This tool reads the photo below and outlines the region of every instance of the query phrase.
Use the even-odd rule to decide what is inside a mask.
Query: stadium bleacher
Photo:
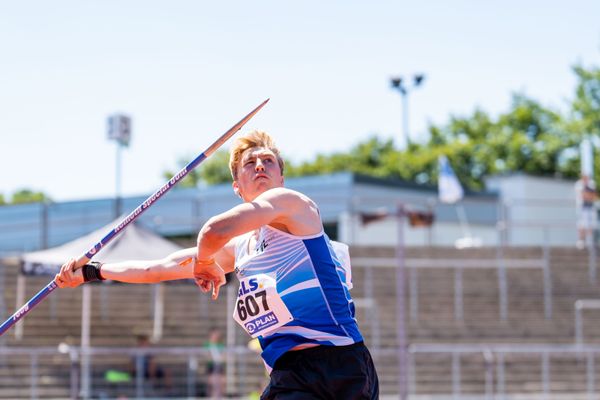
[[[417,395],[428,395],[453,393],[482,394],[491,386],[506,393],[585,393],[589,388],[588,375],[589,355],[570,352],[549,353],[546,366],[543,362],[543,354],[534,350],[539,345],[570,346],[574,343],[574,302],[582,298],[598,298],[598,285],[590,280],[587,252],[568,248],[552,248],[549,255],[552,287],[552,315],[547,318],[544,300],[543,274],[539,270],[528,268],[507,270],[507,297],[506,318],[502,318],[499,291],[498,270],[493,268],[469,268],[462,271],[462,318],[456,318],[455,268],[443,268],[441,260],[493,260],[499,255],[496,248],[461,250],[446,248],[407,248],[406,260],[422,260],[420,266],[429,263],[437,267],[418,268],[418,314],[411,316],[410,287],[406,283],[407,333],[412,352],[411,392]],[[395,249],[383,247],[356,247],[351,250],[354,259],[373,260],[372,265],[353,265],[353,296],[357,301],[357,317],[378,369],[382,394],[398,394],[395,267],[380,260],[393,260]],[[152,285],[95,284],[92,291],[94,300],[91,347],[134,347],[136,332],[150,332],[152,328]],[[225,331],[229,314],[226,296],[213,303],[190,282],[165,284],[165,319],[162,338],[156,345],[160,347],[182,346],[199,349],[210,328],[216,326]],[[59,291],[24,318],[23,338],[18,341],[10,331],[4,338],[7,347],[56,347],[60,342],[80,343],[81,289]],[[70,359],[58,353],[51,355],[39,355],[37,362],[37,394],[38,398],[69,397]],[[30,356],[0,356],[1,398],[28,397],[32,377]],[[122,354],[95,357],[92,364],[92,392],[113,395],[119,390],[134,394],[134,383],[117,388],[104,380],[103,372],[110,368],[125,369],[131,358]],[[238,357],[235,386],[229,389],[241,396],[264,381],[264,370],[258,356],[250,353]],[[419,351],[419,346],[490,346],[493,353],[495,345],[531,345],[531,353],[494,353],[492,360],[486,359],[485,352],[464,352],[455,360],[450,352]],[[168,395],[187,396],[187,360],[172,355],[156,355],[159,361],[177,373],[176,390]],[[586,345],[600,343],[600,322],[597,310],[584,310],[583,340]],[[542,248],[506,248],[502,254],[507,259],[536,260],[543,256]],[[16,265],[6,265],[4,300],[9,307],[15,303]],[[28,278],[27,295],[32,295],[47,282],[47,277]],[[235,327],[235,345],[244,346],[249,339]],[[452,371],[453,364],[460,366],[459,383]],[[197,371],[197,380],[201,385],[203,370]],[[371,302],[362,301],[370,292]],[[544,388],[544,374],[549,380]]]

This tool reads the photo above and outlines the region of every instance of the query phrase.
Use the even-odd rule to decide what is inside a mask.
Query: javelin
[[[76,267],[80,267],[88,262],[106,245],[112,241],[116,236],[120,232],[138,217],[189,173],[192,170],[213,153],[246,124],[269,100],[268,98],[258,106],[220,137],[207,149],[177,173],[166,183],[153,194],[149,197],[107,234],[87,252],[77,260]],[[24,305],[19,309],[0,326],[0,336],[22,318],[55,289],[59,286],[53,279],[41,290]]]

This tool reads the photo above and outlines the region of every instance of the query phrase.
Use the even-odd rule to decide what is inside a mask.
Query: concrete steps
[[[550,252],[553,316],[548,321],[544,314],[542,270],[532,268],[507,270],[508,315],[506,320],[500,320],[498,273],[496,269],[464,269],[462,273],[463,305],[463,321],[455,321],[454,308],[455,273],[453,268],[418,269],[418,320],[407,319],[407,331],[409,343],[454,343],[458,344],[495,343],[568,344],[574,341],[574,301],[583,298],[600,298],[600,285],[589,281],[587,252],[568,248],[553,248]],[[371,347],[378,371],[383,395],[398,393],[397,358],[393,353],[397,344],[396,271],[393,265],[386,267],[353,266],[353,297],[357,300],[373,293],[375,308],[357,307],[357,318],[367,344]],[[92,346],[133,347],[136,333],[150,333],[152,326],[153,285],[92,285]],[[227,320],[231,315],[224,295],[214,303],[190,282],[165,284],[165,325],[159,346],[201,346],[213,326],[225,331]],[[56,291],[24,319],[24,338],[18,342],[9,332],[3,338],[7,346],[55,346],[66,340],[75,345],[79,344],[81,309],[81,289]],[[416,359],[415,391],[418,395],[452,393],[451,356],[420,353]],[[504,358],[505,393],[533,393],[542,391],[540,355],[508,355]],[[586,359],[552,356],[548,373],[553,380],[549,390],[557,393],[586,392]],[[39,367],[39,398],[68,397],[70,361],[65,355],[54,359],[41,356]],[[6,356],[4,362],[0,357],[0,398],[29,398],[30,357],[12,358],[9,365]],[[432,264],[454,259],[494,259],[499,251],[494,248],[459,250],[448,248],[408,248],[405,257],[433,260]],[[129,357],[99,356],[94,358],[93,385],[95,393],[134,395],[132,384],[118,386],[106,384],[103,374],[107,368],[127,368]],[[486,365],[481,355],[461,357],[461,389],[464,394],[484,393]],[[236,390],[241,391],[244,386],[261,385],[264,381],[264,370],[258,356],[249,355]],[[600,310],[585,310],[583,316],[585,342],[600,343]],[[5,289],[1,294],[8,309],[14,310],[17,268],[5,268]],[[396,252],[392,247],[351,248],[352,257],[393,258]],[[503,256],[508,259],[539,259],[544,255],[541,248],[503,248]],[[186,363],[182,360],[162,356],[159,361],[178,375],[178,386],[185,389]],[[32,296],[49,281],[48,277],[27,279],[27,295]],[[239,329],[235,331],[236,343],[245,343],[249,338]],[[408,281],[405,285],[407,318],[410,316]],[[379,353],[373,347],[376,341],[387,353]],[[364,284],[369,273],[373,279],[370,289]],[[497,370],[493,371],[493,385],[498,386]],[[380,330],[380,338],[373,337],[375,325]],[[204,377],[198,372],[199,386]],[[101,307],[103,298],[107,306]]]

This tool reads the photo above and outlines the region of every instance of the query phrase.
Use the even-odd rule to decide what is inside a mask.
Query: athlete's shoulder
[[[264,200],[276,204],[281,204],[288,208],[306,207],[307,206],[316,210],[316,203],[308,196],[298,191],[282,187],[269,189],[256,198],[262,200]]]
[[[258,197],[273,197],[278,196],[287,197],[310,198],[301,192],[291,189],[284,187],[277,187],[266,190]]]
[[[318,207],[315,202],[301,192],[281,187],[266,190],[254,200],[260,202],[272,209],[277,216],[267,224],[276,228],[294,235],[302,236],[311,235],[322,230],[322,224]]]

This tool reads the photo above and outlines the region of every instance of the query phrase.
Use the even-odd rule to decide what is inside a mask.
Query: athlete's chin
[[[261,193],[265,191],[276,187],[276,185],[271,181],[265,180],[261,180],[256,182],[254,183],[256,183],[255,187],[257,192]]]

